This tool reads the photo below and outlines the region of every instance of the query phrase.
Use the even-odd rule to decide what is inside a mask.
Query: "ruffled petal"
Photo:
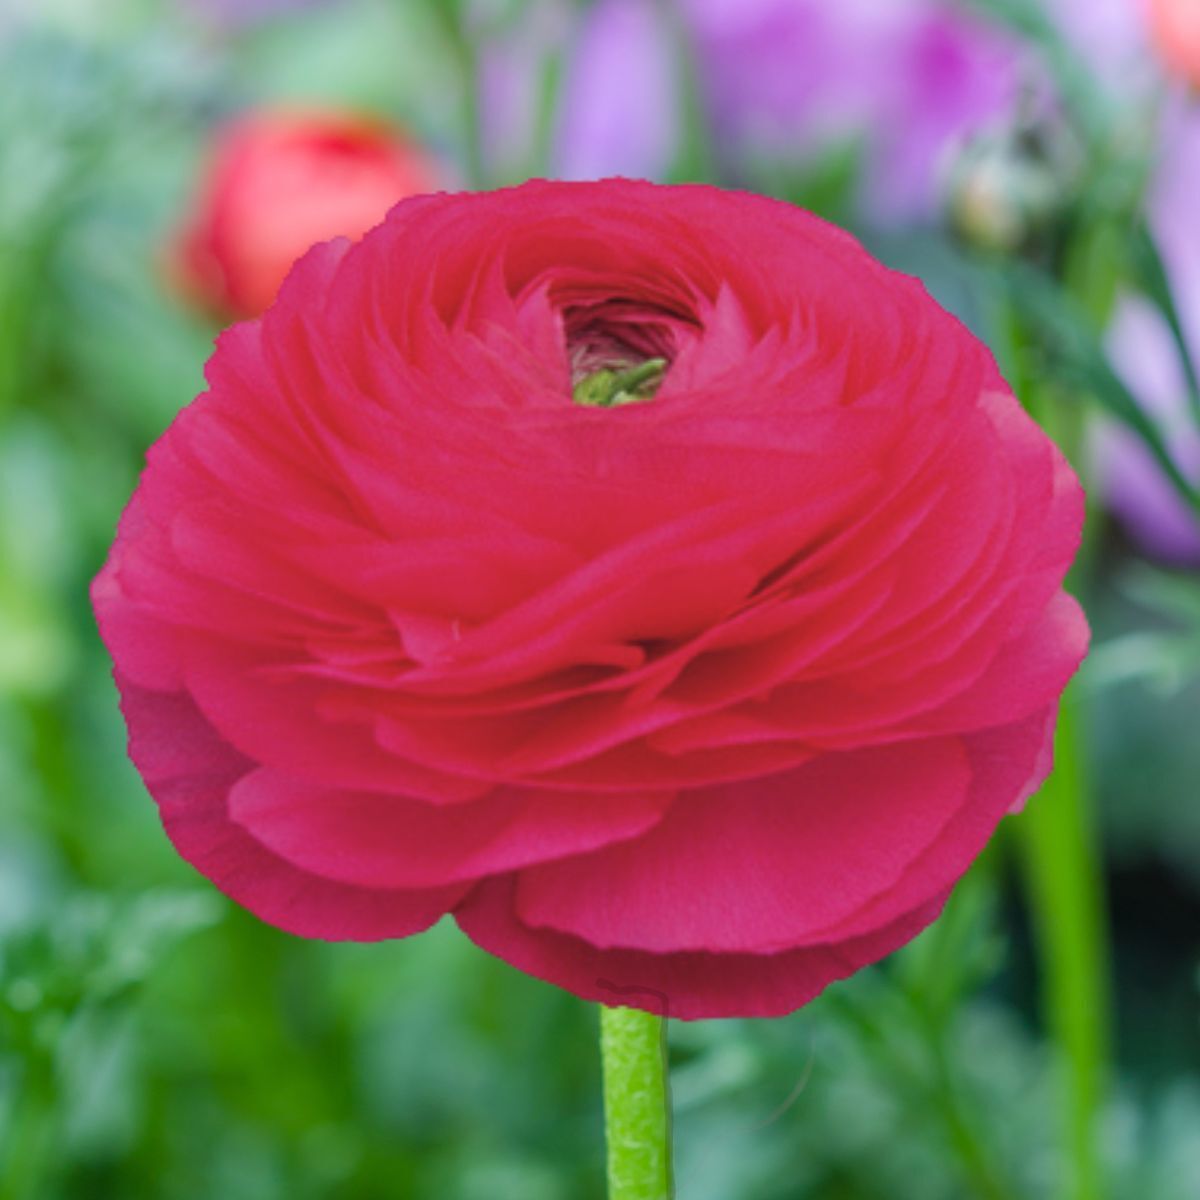
[[[296,935],[327,940],[373,941],[408,936],[431,926],[466,894],[470,885],[460,884],[433,888],[361,887],[316,876],[273,852],[229,816],[229,796],[234,787],[254,769],[251,763],[221,739],[185,695],[150,692],[121,680],[122,708],[131,729],[130,753],[158,805],[165,830],[181,856],[212,881],[224,893],[263,920]]]
[[[573,794],[499,788],[469,805],[436,806],[396,795],[322,789],[274,770],[258,769],[239,779],[229,793],[229,817],[282,859],[316,876],[366,888],[428,888],[554,861],[641,835],[660,819],[671,795],[628,792],[590,796],[585,804]]]

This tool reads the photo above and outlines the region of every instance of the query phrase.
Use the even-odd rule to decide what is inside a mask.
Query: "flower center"
[[[667,365],[666,358],[657,357],[635,364],[616,364],[602,367],[582,376],[573,384],[572,397],[576,404],[591,407],[614,407],[625,404],[650,399],[661,385]]]
[[[570,305],[564,309],[566,348],[570,363],[573,401],[582,406],[608,408],[651,399],[659,389],[677,352],[681,327],[692,325],[688,317],[657,305],[610,297],[600,301]]]

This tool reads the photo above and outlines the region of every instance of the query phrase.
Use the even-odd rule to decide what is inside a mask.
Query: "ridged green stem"
[[[670,1115],[664,1019],[636,1009],[601,1007],[600,1017],[609,1200],[670,1200],[672,1196]]]

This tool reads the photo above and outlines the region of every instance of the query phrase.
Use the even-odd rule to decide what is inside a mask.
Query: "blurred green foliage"
[[[164,297],[157,251],[190,184],[205,131],[222,111],[269,96],[321,96],[389,111],[443,152],[463,161],[458,49],[425,6],[361,2],[217,39],[166,4],[114,4],[106,19],[42,20],[0,36],[0,1200],[304,1200],[335,1196],[359,1200],[581,1200],[604,1192],[595,1012],[477,952],[448,924],[409,942],[371,946],[308,944],[262,925],[224,900],[175,856],[124,753],[124,729],[85,597],[148,444],[198,388],[213,329]],[[678,1193],[689,1200],[957,1200],[1055,1200],[1068,1194],[1056,1053],[1039,1016],[1029,921],[1004,839],[957,892],[946,916],[912,946],[786,1020],[678,1023],[672,1028]],[[1200,1082],[1195,967],[1200,947],[1200,744],[1195,737],[1200,633],[1197,583],[1140,566],[1111,531],[1099,547],[1089,599],[1100,647],[1081,684],[1093,731],[1086,748],[1102,806],[1104,856],[1112,897],[1119,1072],[1102,1110],[1101,1167],[1112,1200],[1193,1200],[1200,1192]],[[985,329],[991,312],[971,268],[947,241],[934,238],[878,248],[900,266],[920,271],[943,300]],[[781,189],[836,210],[854,162],[843,156]]]

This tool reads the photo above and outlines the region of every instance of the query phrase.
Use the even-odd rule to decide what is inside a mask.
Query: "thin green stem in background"
[[[441,15],[443,26],[458,63],[462,97],[464,161],[468,183],[473,188],[483,188],[487,185],[483,145],[480,63],[475,39],[466,27],[465,6],[455,0],[435,0],[435,11]]]
[[[459,27],[453,41],[455,51],[460,63],[460,74],[464,91],[463,106],[465,161],[468,180],[473,188],[483,188],[487,186],[487,171],[483,148],[482,111],[482,99],[478,56],[473,42]]]
[[[463,164],[467,185],[475,190],[488,186],[488,174],[483,145],[482,95],[477,37],[468,26],[467,5],[461,0],[427,0],[430,13],[439,25],[456,62],[461,90],[461,107]]]
[[[679,79],[682,125],[675,161],[672,166],[670,182],[719,182],[710,121],[706,110],[703,82],[692,31],[675,4],[661,3],[660,13],[671,33]]]
[[[1082,758],[1078,687],[1072,684],[1063,696],[1054,747],[1054,770],[1015,826],[1036,944],[1044,1020],[1058,1055],[1069,1180],[1063,1200],[1100,1200],[1106,1193],[1099,1155],[1098,1122],[1108,1083],[1111,1059],[1112,1002],[1107,952],[1109,935],[1105,908],[1101,854],[1093,824],[1093,799]],[[1030,309],[1008,308],[1002,349],[1007,375],[1031,414],[1077,467],[1082,457],[1085,411],[1083,395],[1066,399],[1061,390],[1048,385],[1029,350],[1038,341],[1028,324]],[[1074,591],[1090,568],[1094,525],[1090,518],[1085,524],[1083,545],[1067,583]]]
[[[1016,1200],[1018,1193],[987,1136],[987,1119],[961,1072],[961,1014],[965,1000],[994,971],[995,961],[991,931],[997,890],[995,852],[989,847],[958,884],[939,920],[894,961],[890,979],[906,1000],[927,1051],[927,1061],[913,1074],[896,1061],[894,1069],[909,1075],[910,1085],[942,1119],[946,1134],[962,1168],[971,1196],[980,1200]]]
[[[1098,1154],[1097,1119],[1106,1088],[1110,1053],[1110,1002],[1103,892],[1077,729],[1077,711],[1073,687],[1064,698],[1056,738],[1054,771],[1017,825],[1039,958],[1045,1019],[1060,1052],[1071,1175],[1070,1200],[1097,1200],[1105,1194]]]
[[[0,1136],[0,1200],[37,1200],[45,1195],[51,1166],[55,1160],[57,1099],[53,1064],[50,1057],[35,1054],[28,1060],[26,1073],[21,1082],[4,1136]]]
[[[664,1019],[636,1009],[601,1007],[600,1017],[609,1200],[668,1200],[672,1197],[670,1113]]]

